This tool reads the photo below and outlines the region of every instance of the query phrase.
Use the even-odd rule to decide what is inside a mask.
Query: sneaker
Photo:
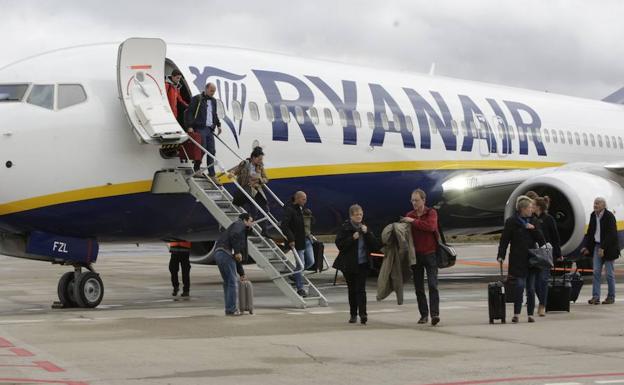
[[[205,178],[206,176],[203,171],[199,170],[200,171],[196,171],[193,175],[193,177],[198,178]]]
[[[183,294],[182,292],[181,297],[189,297],[189,291],[183,291]]]
[[[438,316],[433,316],[431,321],[431,325],[433,326],[437,325],[440,321],[440,317]]]
[[[172,296],[177,296],[178,292],[179,292],[179,288],[174,288],[172,292]]]
[[[367,323],[368,317],[366,316],[361,316],[360,319],[361,324],[365,325]]]
[[[426,316],[422,317],[421,317],[417,323],[420,324],[426,324],[428,321],[428,317]]]
[[[303,289],[299,289],[298,291],[297,289],[297,294],[304,298],[306,298],[308,296],[307,292]]]
[[[545,306],[540,304],[538,308],[538,316],[543,317],[545,316]]]
[[[603,302],[602,300],[602,304],[614,304],[615,301],[613,297],[607,297]]]
[[[357,316],[351,316],[348,322],[352,324],[357,322]]]
[[[600,303],[600,302],[599,298],[593,298],[588,301],[588,304],[599,305]]]
[[[224,315],[229,316],[241,316],[242,314],[241,312],[237,310],[237,311],[231,313],[227,313]]]
[[[519,321],[519,320],[518,316],[513,316],[512,319],[512,323],[518,323]]]
[[[530,323],[534,323],[535,321],[536,320],[532,317],[534,316],[528,316],[528,322]]]

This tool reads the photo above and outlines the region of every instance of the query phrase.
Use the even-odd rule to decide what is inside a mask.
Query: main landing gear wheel
[[[77,307],[78,305],[75,299],[74,292],[74,282],[75,272],[65,272],[59,280],[57,290],[59,300],[63,308],[68,308]]]
[[[102,300],[104,295],[104,286],[99,274],[91,271],[79,274],[74,285],[74,297],[79,307],[86,308],[93,308],[98,306]]]

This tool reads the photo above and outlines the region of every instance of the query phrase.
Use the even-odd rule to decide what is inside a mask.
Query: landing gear
[[[72,308],[76,307],[83,308],[92,308],[96,307],[101,303],[104,293],[104,288],[103,283],[98,273],[97,274],[90,265],[85,267],[90,271],[82,272],[82,266],[75,266],[74,272],[67,272],[61,276],[59,280],[57,290],[59,301],[52,306],[58,308]]]

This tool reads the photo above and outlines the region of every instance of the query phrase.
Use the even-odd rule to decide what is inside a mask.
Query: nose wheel
[[[67,272],[63,274],[59,280],[57,290],[59,301],[54,303],[52,308],[95,308],[101,303],[104,293],[104,286],[99,274],[95,272],[91,266],[86,266],[90,271],[82,272],[81,266],[76,266],[74,272]]]

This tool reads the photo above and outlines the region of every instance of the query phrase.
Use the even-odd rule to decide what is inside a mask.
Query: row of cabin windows
[[[621,137],[606,136],[598,135],[583,133],[581,142],[581,135],[577,132],[572,133],[566,130],[542,129],[544,139],[547,143],[562,144],[575,145],[595,146],[618,149],[624,149],[624,143]],[[474,138],[487,138],[487,130],[485,120],[482,116],[477,116],[477,123],[460,121],[462,136],[468,136],[469,130]],[[408,115],[400,116],[393,113],[394,130],[399,131],[405,129],[413,133],[414,127],[412,118]],[[493,120],[493,126],[500,139],[504,138],[506,130],[510,139],[515,140],[516,135],[513,126],[506,127],[504,122],[496,116]],[[260,110],[256,102],[248,102],[250,118],[255,121],[260,121]],[[334,116],[330,108],[323,108],[322,116],[326,125],[330,126],[334,124]],[[295,120],[300,124],[305,123],[305,114],[303,108],[295,105],[294,110]],[[284,122],[288,123],[292,120],[289,108],[285,105],[279,105],[280,114]],[[307,111],[312,123],[316,125],[320,122],[319,112],[315,107],[311,107]],[[265,107],[266,118],[271,122],[275,120],[274,108],[272,104],[266,102]],[[233,101],[234,120],[242,120],[242,109],[240,103]],[[353,123],[357,129],[362,127],[362,118],[360,112],[352,111]],[[386,130],[390,130],[390,123],[385,112],[379,114],[382,127]],[[374,113],[368,111],[366,115],[368,125],[372,130],[376,125]],[[344,110],[338,110],[338,118],[342,126],[347,126],[347,118]],[[460,130],[456,121],[451,119],[451,131],[455,136],[459,135]],[[435,135],[438,130],[435,120],[429,117],[428,124]],[[532,134],[528,129],[526,133],[522,132],[518,134],[529,140]],[[536,136],[537,141],[541,141],[542,137]]]

